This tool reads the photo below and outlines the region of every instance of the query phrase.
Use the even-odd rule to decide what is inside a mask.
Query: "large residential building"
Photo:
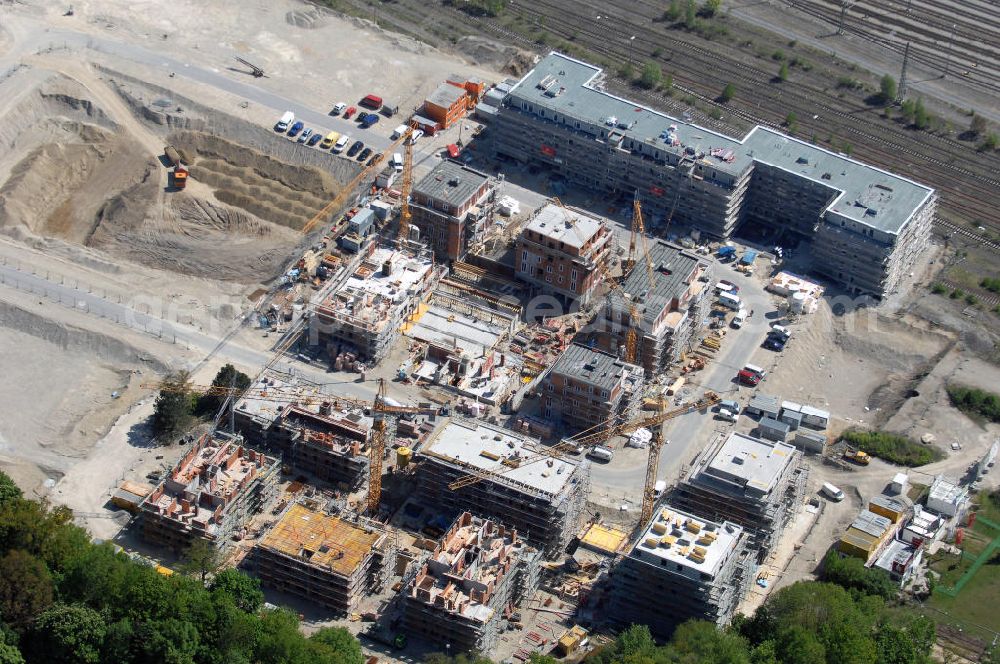
[[[319,305],[310,321],[311,332],[319,342],[326,345],[329,356],[333,358],[343,351],[355,352],[359,358],[376,365],[384,358],[407,320],[427,298],[446,273],[446,268],[435,263],[429,255],[418,255],[405,251],[371,245],[370,253],[341,288],[331,294]]]
[[[497,644],[506,620],[505,613],[531,597],[538,585],[540,553],[522,541],[514,530],[491,521],[478,518],[466,512],[459,516],[442,538],[440,543],[420,569],[405,592],[404,632],[423,636],[439,647],[446,645],[455,651],[473,651],[489,654]]]
[[[444,160],[414,186],[411,195],[411,225],[419,230],[421,239],[433,250],[435,260],[441,264],[463,259],[470,245],[481,239],[488,227],[495,201],[496,182],[486,174],[454,161]]]
[[[477,420],[455,418],[444,422],[418,450],[415,460],[419,499],[439,511],[452,514],[470,511],[516,529],[519,535],[538,548],[553,556],[563,548],[577,532],[589,485],[589,462],[571,457],[550,458],[536,439]],[[454,490],[448,486],[471,475],[481,479]]]
[[[389,542],[386,534],[366,525],[354,523],[295,502],[285,512],[258,544],[248,560],[248,564],[266,587],[299,596],[343,614],[356,610],[359,602],[370,590],[380,585]]]
[[[589,302],[604,273],[613,245],[613,237],[607,222],[576,209],[548,204],[536,211],[522,230],[517,242],[514,260],[515,271],[518,278],[534,286],[535,292],[556,296],[565,307],[575,302],[582,306]]]
[[[729,520],[739,525],[748,533],[750,546],[758,551],[759,560],[763,560],[780,533],[801,502],[806,478],[806,470],[800,463],[802,454],[790,444],[762,440],[734,432],[719,444],[706,449],[696,462],[694,470],[675,490],[671,503],[688,512],[715,521]]]
[[[625,420],[636,405],[643,386],[643,371],[641,367],[624,362],[613,355],[572,343],[556,361],[542,383],[542,414],[545,418],[563,426],[567,434],[573,434],[610,421]]]
[[[151,543],[178,551],[184,551],[196,540],[201,539],[221,548],[246,525],[252,516],[266,509],[276,496],[279,461],[243,446],[241,438],[204,434],[185,454],[154,491],[147,496],[140,506],[143,538]]]
[[[574,184],[615,197],[630,198],[638,191],[648,215],[657,215],[672,227],[687,226],[719,239],[728,239],[741,224],[761,226],[775,232],[786,246],[805,241],[812,243],[813,269],[851,292],[883,297],[897,289],[928,242],[937,199],[934,189],[759,125],[740,140],[682,121],[603,91],[603,71],[598,67],[552,52],[511,88],[492,118],[495,151],[522,162],[545,166]]]
[[[649,263],[640,259],[622,285],[622,290],[610,293],[601,318],[601,326],[594,335],[599,348],[613,354],[619,354],[626,344],[629,331],[634,329],[637,335],[635,362],[643,367],[649,376],[659,375],[695,344],[711,305],[709,264],[695,254],[659,239],[649,243]]]
[[[680,511],[669,505],[662,505],[631,550],[614,569],[612,576],[611,615],[616,622],[648,625],[652,633],[667,639],[677,626],[689,619],[706,620],[721,625],[728,623],[745,592],[753,564],[746,549],[744,528],[731,522],[714,522]]]

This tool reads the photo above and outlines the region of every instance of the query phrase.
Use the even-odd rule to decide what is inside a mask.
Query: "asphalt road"
[[[734,380],[736,373],[750,360],[751,356],[765,339],[770,322],[764,312],[774,312],[770,297],[757,281],[733,270],[729,265],[716,263],[714,267],[714,280],[727,279],[740,286],[740,296],[755,313],[739,330],[729,328],[720,355],[702,371],[691,376],[688,385],[694,388],[688,399],[696,399],[706,390],[714,391],[724,399],[738,399],[745,402],[753,389],[737,385]],[[701,451],[694,446],[700,440],[706,440],[705,432],[714,429],[732,429],[732,425],[715,418],[713,413],[687,413],[665,424],[663,437],[666,443],[662,448],[658,469],[658,479],[666,479],[669,485],[678,478],[681,467],[689,463]],[[646,465],[644,460],[641,464],[626,467],[618,465],[617,459],[608,464],[592,464],[591,481],[596,493],[603,489],[614,495],[639,489],[645,481]],[[766,379],[761,384],[761,389],[766,389]]]

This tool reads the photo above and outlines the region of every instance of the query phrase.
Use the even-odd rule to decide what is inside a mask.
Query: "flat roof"
[[[466,89],[447,83],[441,83],[425,100],[440,107],[449,108],[462,98],[466,96]]]
[[[294,503],[282,516],[257,546],[300,559],[306,564],[327,569],[336,574],[350,576],[366,558],[382,537],[380,533],[367,531],[363,528],[320,511],[310,509],[299,503]]]
[[[664,504],[654,515],[633,548],[631,555],[640,559],[651,557],[702,573],[715,576],[728,556],[737,546],[744,529],[738,525],[730,522],[715,522],[697,517]],[[669,572],[677,571],[667,564],[663,569]]]
[[[892,521],[887,517],[875,513],[866,509],[861,511],[851,524],[849,528],[865,533],[873,537],[880,538],[891,527]]]
[[[471,357],[481,357],[497,342],[507,329],[505,326],[465,314],[446,307],[435,305],[433,301],[425,310],[422,306],[416,322],[404,329],[404,333],[415,339],[441,346],[459,348]]]
[[[530,463],[523,463],[517,468],[502,464],[501,459],[523,458],[545,453],[545,448],[535,439],[480,421],[462,418],[453,418],[437,429],[420,451],[424,453],[495,474],[490,481],[518,483],[550,495],[558,495],[567,485],[570,478],[577,469],[577,464],[566,459],[546,456]]]
[[[591,549],[606,553],[613,554],[619,551],[628,539],[628,534],[624,531],[599,523],[593,523],[586,531],[584,535],[580,538],[581,545]]]
[[[656,111],[636,102],[618,97],[601,89],[603,73],[601,68],[552,51],[523,77],[511,91],[511,97],[551,112],[553,116],[571,117],[605,129],[618,131],[646,152],[650,149],[677,154],[683,151],[694,154],[696,160],[722,171],[739,174],[759,162],[793,173],[829,188],[832,196],[827,209],[863,224],[888,233],[898,233],[913,214],[935,192],[932,188],[763,126],[757,126],[741,139],[736,139]]]
[[[622,382],[623,375],[627,373],[632,376],[643,376],[642,369],[618,359],[615,356],[574,343],[569,346],[557,359],[552,368],[552,373],[566,375],[574,379],[592,384],[601,389],[610,391]]]
[[[929,492],[929,499],[936,500],[952,504],[959,502],[966,495],[966,490],[960,486],[957,482],[953,482],[940,474],[934,479]]]
[[[533,231],[549,239],[579,249],[597,234],[604,225],[604,221],[577,210],[564,207],[549,203],[544,206],[533,216],[528,225],[524,227],[523,231]]]
[[[254,398],[241,398],[236,405],[237,412],[259,418],[266,422],[274,422],[290,404],[294,404],[301,410],[306,410],[318,417],[319,405],[325,401],[331,402],[334,410],[330,417],[335,420],[346,419],[355,425],[370,429],[373,419],[363,416],[363,407],[359,404],[355,405],[354,400],[325,392],[324,387],[305,378],[278,371],[274,369],[269,369],[263,373],[257,381],[251,385],[250,390],[254,392]],[[273,398],[266,398],[266,394],[274,394]]]
[[[772,396],[760,393],[755,393],[750,399],[748,403],[748,407],[772,410],[776,412],[779,410],[779,398],[775,396]]]
[[[743,488],[766,494],[774,488],[796,454],[795,448],[788,443],[767,441],[734,432],[729,437],[714,456],[703,472],[713,478],[728,482]],[[787,424],[777,423],[787,429]]]
[[[471,199],[482,186],[490,179],[488,175],[455,161],[449,160],[443,160],[413,187],[413,194],[427,197],[437,201],[442,201],[458,208]]]
[[[663,310],[671,308],[673,301],[681,297],[695,279],[694,274],[701,259],[685,249],[661,239],[646,239],[653,271],[652,283],[649,272],[643,261],[639,261],[633,268],[627,279],[622,283],[622,290],[630,296],[632,302],[638,304],[642,311],[644,325],[652,327]],[[614,304],[619,307],[625,306],[620,291],[613,291],[610,296]]]

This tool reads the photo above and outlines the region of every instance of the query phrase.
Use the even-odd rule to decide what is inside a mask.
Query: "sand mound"
[[[328,13],[320,8],[312,8],[289,11],[285,15],[285,19],[288,24],[297,27],[307,29],[317,29],[325,26],[328,22]]]

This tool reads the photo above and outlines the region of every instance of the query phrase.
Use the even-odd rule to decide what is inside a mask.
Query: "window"
[[[561,285],[562,285],[564,280],[562,276],[559,276],[558,279],[558,284]]]
[[[528,251],[524,250],[522,252],[522,260],[526,260],[527,258],[527,252]]]
[[[564,266],[561,262],[559,265],[559,273],[564,272]]]
[[[601,393],[601,397],[607,399],[609,396],[609,394],[607,390],[602,390]]]
[[[546,273],[551,273],[552,271],[552,267],[551,265],[547,265],[545,269]]]
[[[577,278],[577,270],[574,268],[571,272],[571,278],[574,282]]]

